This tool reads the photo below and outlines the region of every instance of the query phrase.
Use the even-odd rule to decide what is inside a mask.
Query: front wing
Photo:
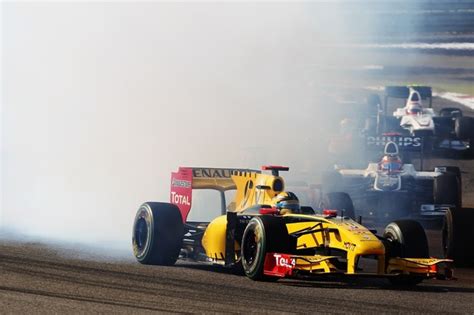
[[[341,272],[331,263],[331,259],[338,257],[336,256],[328,256],[318,255],[310,256],[279,253],[267,253],[264,262],[264,274],[268,276],[285,277],[293,277],[300,273],[319,275],[324,274],[343,274],[348,275],[350,273]],[[379,272],[370,275],[377,276],[387,276],[387,277],[404,275],[421,277],[425,278],[452,279],[453,272],[451,266],[452,260],[448,259],[424,258],[391,258],[389,261],[385,271],[379,268]],[[349,275],[355,276],[359,274],[354,273]],[[360,274],[366,276],[369,274]],[[382,259],[379,263],[383,263]]]

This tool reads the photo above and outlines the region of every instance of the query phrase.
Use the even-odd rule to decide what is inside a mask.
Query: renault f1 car
[[[146,202],[138,208],[133,227],[133,251],[136,258],[141,264],[172,265],[178,260],[188,260],[231,267],[241,266],[246,276],[254,280],[268,280],[289,277],[306,277],[334,274],[354,276],[368,274],[362,271],[359,264],[362,258],[375,259],[377,268],[370,275],[389,278],[393,284],[414,285],[427,278],[450,278],[452,260],[433,258],[429,256],[426,236],[422,227],[415,221],[403,220],[392,222],[386,228],[383,236],[378,236],[357,222],[343,215],[344,201],[348,201],[344,193],[334,193],[330,199],[336,202],[327,206],[321,215],[315,215],[313,209],[299,206],[295,194],[285,191],[285,182],[278,172],[289,169],[285,167],[268,166],[261,169],[271,171],[271,175],[258,170],[186,167],[181,167],[171,177],[170,202]],[[192,221],[187,219],[194,209],[193,197],[199,190],[211,190],[217,192],[216,217],[209,221]],[[235,191],[234,199],[228,203],[226,197],[228,191]]]
[[[372,145],[379,143],[384,146],[383,138],[390,137],[392,142],[396,136],[403,148],[422,150],[426,152],[436,153],[446,156],[474,158],[474,117],[464,117],[460,108],[442,108],[437,114],[432,107],[432,87],[420,86],[386,86],[385,95],[383,103],[377,94],[370,95],[368,99],[368,117],[366,117],[365,132],[368,136],[368,142]],[[391,116],[388,111],[392,106],[389,101],[393,99],[405,100],[405,106],[397,107]],[[428,107],[423,106],[422,101],[428,102]]]
[[[370,163],[366,169],[349,169],[339,168],[334,171],[325,174],[322,183],[322,190],[326,192],[335,191],[345,191],[351,196],[355,206],[355,215],[380,223],[384,223],[391,220],[403,218],[411,218],[422,222],[430,226],[440,226],[447,210],[451,208],[462,208],[462,197],[461,174],[459,167],[438,166],[431,171],[416,171],[414,164],[404,164],[400,158],[397,144],[389,141],[385,146],[383,159],[376,163]]]

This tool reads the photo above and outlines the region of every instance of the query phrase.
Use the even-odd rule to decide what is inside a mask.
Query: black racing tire
[[[385,229],[383,237],[386,239],[386,260],[396,257],[405,258],[429,258],[429,252],[428,241],[424,230],[422,226],[419,222],[411,220],[397,220],[387,225]],[[392,284],[395,285],[411,286],[420,283],[423,279],[422,277],[406,275],[388,278]]]
[[[177,260],[182,245],[182,241],[184,233],[184,227],[181,214],[177,206],[169,203],[155,202],[146,202],[140,206],[135,217],[132,240],[133,251],[137,261],[143,264],[154,265],[173,265]]]
[[[472,245],[474,242],[474,230],[471,225],[474,221],[474,209],[470,208],[451,208],[446,212],[442,229],[442,245],[445,257],[454,260],[454,264],[459,267],[467,267],[474,266],[474,252],[472,249]]]
[[[456,176],[458,180],[459,192],[462,192],[462,176],[460,168],[456,166],[440,166],[437,168],[444,168],[446,172],[447,173],[452,174]],[[459,197],[461,201],[462,199],[462,195]]]
[[[326,193],[323,197],[322,204],[322,209],[329,209],[334,210],[343,211],[345,217],[348,217],[355,220],[355,215],[354,206],[351,197],[347,193],[343,192],[334,192],[330,193]]]
[[[461,177],[456,175],[457,174],[449,172],[436,177],[435,176],[433,183],[433,192],[434,204],[438,204],[453,205],[458,208],[462,207],[462,196]]]
[[[461,171],[459,167],[455,166],[442,166],[437,168],[443,168],[445,169],[447,173],[451,173],[455,175],[460,178],[461,178]]]
[[[464,151],[463,158],[468,159],[474,159],[474,135],[473,137],[469,139],[469,147],[465,152]]]
[[[470,139],[474,137],[474,119],[471,117],[466,117],[462,116],[464,117],[457,117],[455,121],[455,133],[458,138],[462,140],[466,140]]]
[[[271,252],[284,253],[290,253],[291,249],[290,240],[285,223],[281,217],[269,216],[264,215],[255,217],[250,220],[244,231],[241,244],[241,262],[243,270],[246,276],[252,280],[269,281],[278,280],[278,278],[264,275],[264,265],[266,254]]]
[[[388,257],[415,258],[429,258],[429,250],[427,238],[424,230],[422,226],[419,222],[412,220],[396,220],[386,226],[383,237],[390,241],[390,245]]]

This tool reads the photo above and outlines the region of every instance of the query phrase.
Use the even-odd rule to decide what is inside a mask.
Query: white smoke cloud
[[[349,65],[354,59],[350,51],[332,48],[335,43],[351,38],[346,23],[337,13],[337,5],[329,7],[325,4],[293,3],[268,4],[264,3],[119,3],[3,3],[2,88],[2,189],[3,197],[1,210],[3,229],[60,240],[98,244],[111,243],[129,248],[132,222],[138,204],[148,200],[168,200],[169,174],[180,165],[226,167],[258,167],[263,164],[286,164],[294,169],[315,167],[324,156],[325,130],[331,126],[326,116],[330,107],[327,88],[350,80],[323,69]]]

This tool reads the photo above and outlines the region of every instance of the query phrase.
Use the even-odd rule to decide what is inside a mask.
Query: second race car
[[[417,220],[430,225],[441,225],[446,211],[450,208],[462,208],[462,197],[461,174],[459,167],[440,166],[431,171],[417,171],[413,164],[405,164],[400,157],[397,143],[389,142],[385,145],[384,156],[376,163],[370,163],[366,169],[351,169],[339,168],[324,175],[322,182],[322,188],[323,192],[340,191],[345,191],[351,196],[355,206],[355,215],[380,223],[385,223],[394,219],[409,218]]]
[[[368,112],[365,123],[365,134],[371,138],[370,142],[379,142],[385,136],[400,137],[419,147],[423,146],[424,153],[433,153],[447,157],[474,158],[474,118],[464,116],[461,108],[448,107],[442,108],[437,114],[432,107],[432,87],[420,86],[386,86],[385,90],[384,101],[376,94],[370,95],[367,100]],[[392,100],[405,100],[404,107],[395,102],[388,102]],[[388,111],[398,104],[392,114]],[[429,106],[423,105],[424,100]]]

